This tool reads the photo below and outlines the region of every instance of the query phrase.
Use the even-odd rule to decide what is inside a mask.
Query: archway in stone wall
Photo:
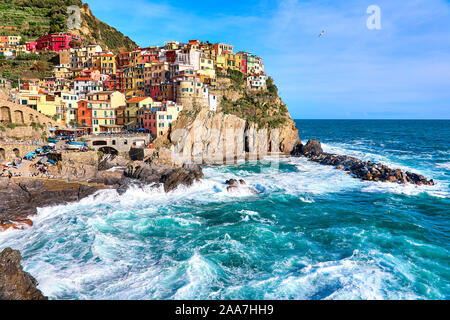
[[[6,158],[6,154],[5,149],[1,148],[0,149],[0,161],[5,160]]]
[[[13,151],[13,153],[16,158],[20,157],[20,150],[16,148],[14,148]]]
[[[6,106],[2,106],[1,108],[0,106],[0,122],[9,123],[11,123],[11,113],[10,108]]]
[[[18,110],[14,111],[14,122],[17,124],[24,124],[24,119],[23,112],[21,110]]]

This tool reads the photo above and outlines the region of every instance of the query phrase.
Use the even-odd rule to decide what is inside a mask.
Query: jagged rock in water
[[[249,190],[254,194],[258,194],[259,192],[255,189],[252,187],[247,185],[246,181],[242,179],[238,180],[234,179],[230,179],[225,182],[226,185],[228,185],[227,190],[229,192],[231,192],[239,190],[241,188],[245,188]]]
[[[155,183],[159,184],[163,184],[165,192],[168,192],[176,189],[179,185],[190,186],[196,181],[201,180],[204,176],[201,167],[195,164],[186,164],[180,167],[172,167],[152,166],[143,162],[134,162],[128,166],[124,174],[127,177],[138,180],[144,183],[149,184]]]
[[[321,145],[321,143],[316,139],[312,139],[314,140],[309,140],[307,144],[305,145],[304,145],[300,143],[294,147],[293,151],[291,153],[292,156],[296,156],[298,157],[303,155],[307,156],[308,155],[317,155],[315,156],[322,154],[323,152]]]
[[[29,274],[23,271],[22,267],[20,264],[22,258],[19,252],[10,248],[5,248],[0,254],[0,300],[45,300],[49,299],[42,295],[41,291],[37,289],[37,281]]]
[[[343,155],[331,154],[323,152],[320,142],[315,139],[308,141],[307,145],[298,144],[291,153],[292,156],[297,157],[304,156],[315,162],[325,165],[331,165],[341,170],[344,170],[351,173],[357,177],[365,181],[376,181],[398,183],[404,184],[409,183],[419,185],[433,185],[435,184],[433,180],[429,180],[424,176],[409,172],[406,173],[399,169],[394,170],[382,164],[373,163],[369,161],[365,162],[354,157]]]

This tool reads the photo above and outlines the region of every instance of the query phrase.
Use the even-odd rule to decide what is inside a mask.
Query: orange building
[[[87,128],[90,134],[92,131],[92,108],[90,108],[87,101],[85,100],[80,100],[78,103],[77,120],[78,124],[82,126],[83,128]]]

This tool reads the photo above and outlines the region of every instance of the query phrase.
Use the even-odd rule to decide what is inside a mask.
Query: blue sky
[[[264,58],[267,73],[275,79],[282,97],[294,118],[305,119],[450,119],[450,0],[384,0],[304,1],[300,0],[204,1],[138,0],[132,1],[104,0],[88,0],[89,5],[96,16],[129,36],[141,46],[160,45],[169,40],[185,41],[196,39],[230,43],[238,50],[250,51]],[[381,9],[381,30],[369,30],[365,24],[370,15],[365,12],[370,5],[378,5]],[[323,30],[325,34],[319,38],[318,34]]]

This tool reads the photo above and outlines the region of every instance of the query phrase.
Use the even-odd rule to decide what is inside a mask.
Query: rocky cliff
[[[137,44],[128,37],[123,35],[121,32],[96,18],[90,9],[87,3],[84,3],[81,8],[82,24],[80,29],[73,32],[79,35],[89,43],[99,44],[104,50],[108,49],[116,53],[132,50],[136,48]]]
[[[0,253],[0,300],[47,300],[37,288],[37,281],[29,274],[23,271],[22,267],[20,264],[22,257],[18,251],[7,248]]]
[[[297,128],[290,116],[286,106],[276,93],[262,92],[257,93],[246,91],[245,86],[234,82],[230,78],[220,79],[218,89],[212,91],[216,96],[219,104],[216,111],[210,111],[208,107],[191,104],[180,113],[179,117],[173,124],[171,131],[163,137],[158,138],[155,142],[155,148],[167,148],[173,152],[174,160],[185,162],[192,160],[200,164],[220,164],[243,159],[260,159],[267,155],[276,154],[289,155],[294,148],[300,141]]]

